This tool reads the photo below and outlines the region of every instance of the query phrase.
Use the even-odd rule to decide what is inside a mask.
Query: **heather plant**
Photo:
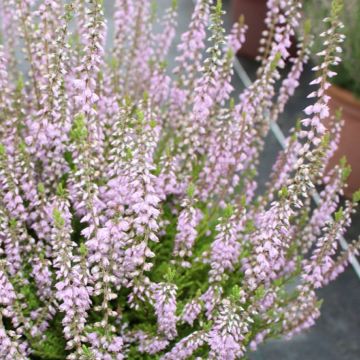
[[[342,63],[339,64],[338,75],[332,79],[332,83],[348,90],[358,97],[360,96],[360,78],[359,74],[360,68],[357,60],[360,56],[360,3],[356,0],[347,0],[344,4],[344,10],[341,15],[341,21],[346,25],[344,32],[346,39],[343,45]],[[313,33],[318,33],[324,30],[321,21],[317,21],[328,14],[331,5],[330,1],[323,0],[317,1],[311,0],[306,0],[304,3],[304,9],[306,16],[313,22]],[[321,45],[321,41],[315,41],[315,48],[320,51]]]
[[[236,99],[232,98],[233,56],[246,39],[246,20],[242,19],[226,35],[222,22],[223,12],[220,1],[198,0],[188,29],[181,37],[173,70],[166,65],[167,55],[176,34],[176,6],[175,1],[160,17],[148,1],[117,0],[115,4],[114,31],[110,49],[104,52],[107,29],[101,0],[54,1],[1,0],[2,40],[0,51],[0,189],[0,359],[119,359],[241,359],[265,340],[281,336],[288,338],[312,326],[318,317],[321,303],[315,291],[337,277],[358,251],[360,243],[354,241],[346,251],[337,251],[338,240],[349,226],[360,196],[358,192],[341,206],[340,201],[349,168],[344,161],[326,173],[325,168],[339,140],[341,122],[335,118],[327,131],[321,121],[329,116],[326,92],[343,42],[342,25],[338,19],[342,3],[334,1],[322,38],[321,65],[315,67],[314,91],[308,96],[314,100],[292,131],[274,166],[265,191],[257,191],[259,161],[271,121],[276,121],[296,88],[304,65],[308,59],[311,40],[308,24],[301,29],[301,3],[295,0],[268,0],[267,28],[260,51],[261,64],[255,81]],[[300,34],[297,57],[289,59],[290,38],[296,31]],[[321,185],[320,203],[316,208],[310,199],[316,185]],[[291,62],[291,70],[282,78],[285,61]]]

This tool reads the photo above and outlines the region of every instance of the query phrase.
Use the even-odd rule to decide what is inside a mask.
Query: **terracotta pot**
[[[258,49],[260,45],[260,41],[262,32],[266,28],[265,21],[267,10],[266,0],[231,0],[230,14],[232,18],[233,22],[237,22],[240,16],[244,14],[245,22],[248,26],[248,29],[246,33],[246,41],[239,53],[241,55],[253,59],[258,55]],[[290,50],[291,55],[296,55],[296,39],[292,40],[293,45]]]
[[[344,155],[352,168],[352,172],[348,180],[348,187],[345,191],[345,195],[349,196],[360,188],[360,100],[354,97],[352,93],[336,86],[331,86],[328,91],[328,93],[331,98],[329,105],[331,113],[334,114],[340,107],[342,110],[342,117],[344,121],[344,126],[342,130],[339,148],[331,160],[329,167],[334,166]]]

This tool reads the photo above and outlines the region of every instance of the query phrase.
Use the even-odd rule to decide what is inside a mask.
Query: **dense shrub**
[[[230,98],[233,90],[231,83],[233,55],[245,40],[246,26],[241,20],[226,36],[223,27],[221,2],[213,6],[209,0],[201,0],[197,3],[187,32],[181,36],[175,68],[168,72],[165,60],[176,31],[175,3],[159,19],[147,1],[117,0],[115,6],[115,29],[110,51],[104,52],[107,29],[100,0],[64,2],[55,0],[31,1],[3,0],[1,4],[3,33],[0,54],[0,189],[0,359],[124,359],[238,359],[267,339],[282,336],[289,337],[311,326],[319,315],[320,304],[314,289],[324,286],[342,271],[359,246],[355,241],[347,251],[336,254],[337,240],[348,228],[359,194],[339,208],[340,197],[349,169],[344,161],[327,174],[323,171],[338,142],[341,122],[334,118],[329,132],[321,123],[329,115],[325,91],[342,42],[339,1],[334,3],[331,15],[325,22],[327,29],[321,36],[325,45],[314,81],[313,104],[305,109],[306,116],[292,131],[274,166],[265,191],[257,192],[257,168],[270,122],[276,120],[299,83],[300,74],[308,57],[309,28],[302,30],[297,57],[290,59],[291,70],[282,80],[280,72],[289,56],[290,38],[299,26],[301,5],[295,0],[269,0],[268,25],[260,51],[262,61],[256,80],[236,99]],[[319,207],[312,208],[311,195],[316,184],[323,184]],[[153,30],[156,22],[160,23],[160,32]]]

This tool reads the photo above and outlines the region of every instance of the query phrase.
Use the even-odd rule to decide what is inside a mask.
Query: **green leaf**
[[[287,198],[289,194],[288,192],[288,188],[285,186],[284,185],[278,193],[279,198],[283,199]]]
[[[337,222],[341,222],[339,221],[343,220],[344,216],[344,212],[342,207],[336,212],[335,213],[335,221]]]
[[[40,194],[44,194],[45,192],[45,188],[44,184],[40,182],[37,186],[38,191]]]
[[[11,229],[15,229],[17,225],[17,220],[13,218],[9,220],[9,224]]]
[[[326,148],[328,147],[330,140],[330,135],[331,134],[327,133],[322,137],[321,141],[321,145]]]
[[[172,268],[174,267],[169,266],[167,269],[167,270],[164,276],[165,280],[169,283],[172,283],[176,275],[176,269]]]
[[[85,257],[87,255],[88,251],[88,250],[85,244],[83,243],[81,243],[79,247],[79,251],[80,255],[81,255]]]
[[[213,322],[210,320],[208,321],[207,322],[203,324],[203,328],[205,332],[206,332],[210,331],[213,325]]]
[[[22,76],[22,74],[20,75],[19,76],[17,80],[16,86],[16,90],[17,92],[21,92],[23,90],[24,86],[23,74]]]
[[[63,217],[62,218],[62,214],[56,207],[53,211],[53,217],[55,225],[55,227],[59,228],[60,229],[64,227],[65,223],[65,221]]]
[[[190,183],[187,189],[187,195],[191,198],[193,198],[195,191],[195,185],[192,183]]]
[[[125,151],[125,160],[127,161],[131,161],[129,160],[133,159],[133,153],[131,149],[132,148],[126,148]]]
[[[222,0],[217,0],[216,9],[217,15],[218,13],[221,17],[222,7]]]
[[[264,285],[261,285],[256,289],[255,294],[255,298],[258,299],[262,299],[264,297],[265,293],[265,289]]]
[[[342,112],[343,114],[342,108],[338,108],[337,110],[336,108],[335,115],[336,120],[340,120],[342,117]]]
[[[156,127],[157,123],[156,120],[152,119],[151,121],[150,119],[150,126],[152,129]]]
[[[138,120],[140,124],[143,123],[145,117],[144,112],[139,109],[136,111],[136,115]]]
[[[240,290],[241,290],[239,286],[238,285],[234,285],[231,290],[230,295],[230,300],[234,301],[235,302],[239,300],[240,296]]]
[[[353,194],[352,199],[353,197],[353,202],[358,203],[356,202],[360,202],[360,189],[358,190]]]
[[[83,345],[82,348],[84,355],[88,357],[92,357],[93,354],[92,353],[90,349],[91,348],[89,348],[85,345]]]
[[[240,26],[241,28],[245,23],[245,16],[242,14],[239,16],[238,23]]]
[[[6,155],[6,149],[4,145],[2,144],[0,144],[0,154],[1,156]]]
[[[24,141],[20,141],[19,144],[19,149],[22,154],[25,154],[26,152],[26,147],[27,147],[25,142]]]
[[[65,161],[66,161],[70,168],[73,172],[76,171],[76,165],[74,163],[72,153],[69,151],[65,151],[64,156]]]
[[[304,32],[305,34],[309,34],[311,33],[311,29],[312,25],[311,26],[311,21],[312,20],[308,19],[304,22]]]
[[[272,71],[274,71],[277,67],[279,63],[279,62],[281,59],[281,53],[277,52],[275,55],[275,56],[270,65],[271,72]]]
[[[88,134],[87,128],[86,127],[85,118],[84,114],[79,114],[75,116],[74,122],[71,130],[70,131],[70,138],[75,141],[83,141],[87,138]]]
[[[60,197],[64,197],[66,193],[65,189],[62,183],[60,183],[57,185],[56,194]]]
[[[246,221],[245,228],[245,232],[246,234],[253,233],[256,229],[255,225],[253,220],[249,219],[250,220]]]
[[[224,216],[225,218],[229,218],[233,215],[234,211],[234,207],[230,204],[228,204],[224,210]]]
[[[233,50],[229,48],[227,51],[226,56],[227,61],[229,62],[233,59],[234,55],[234,54]]]
[[[337,18],[340,14],[342,12],[343,6],[343,1],[341,0],[333,0],[332,3],[331,11],[331,15],[333,18]]]

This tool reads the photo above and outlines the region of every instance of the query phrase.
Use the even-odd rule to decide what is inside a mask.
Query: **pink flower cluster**
[[[308,59],[311,40],[307,28],[300,29],[301,3],[294,0],[270,0],[260,52],[261,65],[254,81],[235,100],[232,82],[234,55],[245,41],[247,26],[241,18],[226,35],[221,1],[198,0],[187,31],[180,36],[174,68],[168,71],[165,61],[176,35],[177,14],[175,1],[159,15],[149,1],[117,0],[114,5],[114,31],[108,31],[101,0],[71,1],[8,1],[0,3],[3,46],[0,51],[0,359],[52,358],[116,360],[154,357],[166,360],[197,358],[232,360],[240,359],[267,339],[282,336],[289,337],[313,325],[320,314],[316,290],[336,278],[360,249],[360,240],[353,241],[346,251],[339,252],[336,244],[348,228],[360,197],[359,192],[341,208],[340,203],[349,169],[344,161],[328,172],[324,171],[339,141],[341,121],[335,119],[328,131],[323,122],[330,116],[327,91],[341,52],[342,26],[338,19],[340,3],[336,0],[323,32],[324,50],[319,53],[321,64],[315,67],[316,79],[311,83],[313,104],[305,109],[305,118],[293,128],[274,165],[264,193],[258,194],[257,166],[269,131],[269,120],[276,121],[299,84],[300,76]],[[309,197],[320,180],[323,186],[318,207],[313,208]],[[298,53],[291,59],[289,49],[294,33],[299,33]],[[281,71],[287,61],[292,65],[284,79]],[[110,38],[110,49],[105,51],[105,42]],[[24,54],[18,59],[19,47]]]

